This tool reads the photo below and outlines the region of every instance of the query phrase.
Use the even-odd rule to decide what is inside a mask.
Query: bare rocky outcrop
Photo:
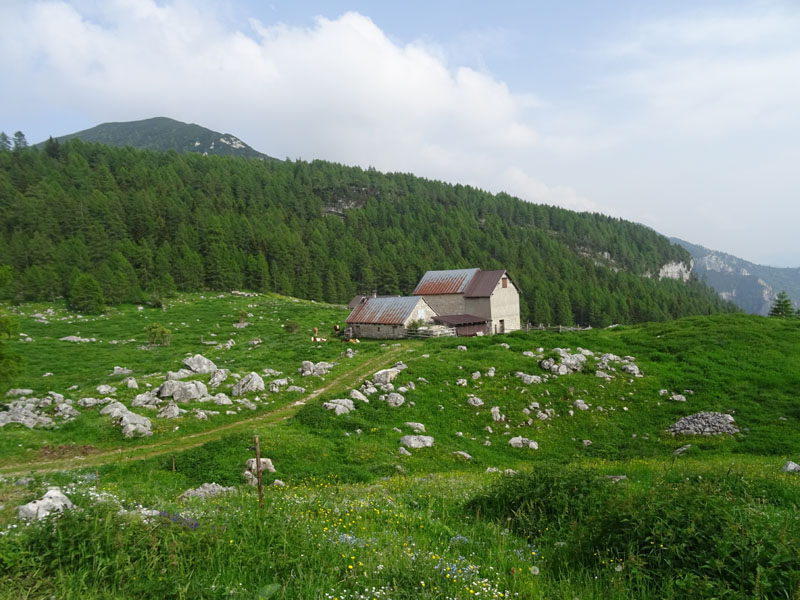
[[[400,369],[396,368],[390,368],[388,369],[384,369],[377,372],[373,375],[372,381],[377,385],[383,385],[391,383],[400,373]]]
[[[171,397],[178,403],[199,399],[208,395],[207,387],[201,381],[190,381],[168,380],[156,389],[157,395],[161,398],[166,398]]]
[[[152,433],[151,429],[152,425],[148,418],[130,411],[120,402],[114,402],[104,407],[99,414],[108,415],[112,418],[112,422],[122,428],[122,433],[126,438],[150,436]]]
[[[182,362],[183,365],[195,373],[202,374],[213,373],[218,370],[216,365],[209,359],[199,354],[195,354],[194,356],[185,358]]]
[[[214,371],[209,381],[209,387],[215,389],[225,381],[226,381],[231,372],[227,369],[218,369]]]

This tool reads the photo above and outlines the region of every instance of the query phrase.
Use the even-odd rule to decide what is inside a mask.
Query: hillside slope
[[[56,138],[59,143],[75,138],[88,142],[120,147],[128,146],[140,149],[160,151],[174,150],[181,153],[188,152],[221,156],[234,156],[272,160],[276,160],[254,149],[232,134],[216,132],[196,124],[190,124],[164,117],[157,117],[138,121],[104,123],[92,128]],[[36,146],[43,147],[48,142],[42,142]]]
[[[521,317],[535,323],[604,325],[668,319],[733,309],[699,281],[654,276],[688,271],[689,253],[649,228],[619,219],[523,202],[505,194],[493,195],[473,188],[323,162],[244,161],[237,158],[153,152],[88,144],[76,139],[47,151],[0,152],[0,296],[15,300],[50,299],[63,295],[74,301],[87,296],[77,291],[97,288],[82,272],[97,281],[107,303],[136,302],[175,291],[248,289],[343,303],[357,293],[409,294],[426,270],[471,267],[508,269],[522,292]]]
[[[793,301],[795,308],[800,307],[800,268],[781,268],[759,265],[723,252],[716,251],[676,238],[670,238],[671,242],[680,245],[688,250],[693,258],[692,272],[700,279],[716,290],[721,297],[732,302],[747,312],[753,314],[767,315],[777,295],[781,290],[785,290]]]

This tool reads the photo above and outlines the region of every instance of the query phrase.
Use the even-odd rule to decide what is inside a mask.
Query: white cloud
[[[487,73],[466,67],[449,68],[442,55],[419,41],[403,45],[391,41],[368,17],[350,11],[335,19],[317,18],[312,27],[293,27],[250,20],[252,31],[227,31],[216,25],[209,6],[180,1],[158,5],[151,0],[118,0],[81,10],[66,2],[42,1],[12,11],[14,35],[0,43],[3,56],[14,56],[14,61],[2,59],[2,71],[24,78],[29,91],[23,102],[44,107],[57,100],[61,108],[83,111],[92,122],[133,119],[164,115],[235,133],[253,146],[279,157],[323,158],[459,181],[471,181],[476,170],[487,175],[479,184],[499,192],[508,177],[496,175],[508,163],[510,154],[535,148],[543,142],[525,118],[526,113],[540,104],[531,94],[514,94],[505,83]],[[570,195],[528,185],[517,186],[521,192],[535,190],[534,198],[556,203]]]

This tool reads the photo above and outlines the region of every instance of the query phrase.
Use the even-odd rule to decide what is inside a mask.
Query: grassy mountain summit
[[[129,146],[140,149],[159,151],[175,150],[180,153],[191,152],[210,155],[229,156],[275,160],[267,155],[257,151],[232,134],[216,132],[196,124],[190,124],[165,117],[155,117],[137,121],[104,123],[89,129],[58,137],[57,141],[62,142],[75,138],[85,141],[120,147]],[[42,146],[47,142],[43,142],[38,146]]]

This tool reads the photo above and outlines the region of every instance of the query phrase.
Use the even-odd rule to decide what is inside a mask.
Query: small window
[[[504,288],[504,289],[508,287],[508,279],[507,277],[503,277],[502,280],[502,288]]]

